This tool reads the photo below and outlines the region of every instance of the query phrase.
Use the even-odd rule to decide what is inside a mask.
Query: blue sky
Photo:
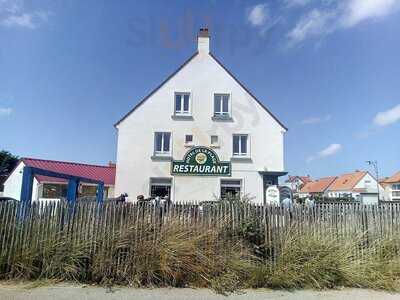
[[[195,37],[199,27],[206,26],[210,27],[212,51],[289,129],[285,139],[286,169],[292,174],[309,174],[315,177],[338,174],[358,169],[368,169],[365,160],[378,159],[381,174],[387,176],[400,169],[400,5],[399,0],[351,0],[197,1],[192,3],[188,1],[34,1],[0,0],[0,147],[21,156],[99,163],[115,160],[116,134],[113,124],[172,72],[196,50]]]

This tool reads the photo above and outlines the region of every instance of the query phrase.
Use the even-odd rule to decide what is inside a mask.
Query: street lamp
[[[380,198],[379,181],[378,163],[376,160],[372,161],[373,160],[369,160],[365,162],[367,163],[367,164],[371,166],[373,166],[375,173],[377,184],[378,201],[379,203]]]

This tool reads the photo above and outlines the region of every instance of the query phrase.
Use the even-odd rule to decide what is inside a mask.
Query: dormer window
[[[231,117],[230,110],[230,95],[228,94],[214,94],[214,118],[229,118]]]
[[[190,93],[175,93],[175,110],[174,112],[175,116],[191,116],[191,100]]]

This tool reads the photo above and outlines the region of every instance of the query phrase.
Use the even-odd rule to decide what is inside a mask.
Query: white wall
[[[25,165],[23,162],[20,162],[4,183],[4,196],[9,197],[11,197],[15,199],[20,200],[21,191],[22,185],[23,169]],[[33,181],[32,196],[32,200],[37,200],[39,195],[38,194],[38,190],[39,184],[35,177]]]
[[[149,177],[170,177],[170,161],[152,160],[154,137],[154,131],[172,131],[172,155],[175,160],[182,159],[188,148],[184,147],[184,139],[186,134],[194,134],[194,144],[198,146],[210,146],[210,135],[219,135],[220,148],[214,149],[222,161],[229,161],[232,156],[232,134],[237,133],[249,134],[250,142],[251,161],[232,161],[232,179],[237,178],[243,180],[244,192],[256,196],[258,201],[262,201],[263,190],[261,177],[257,171],[283,171],[283,135],[285,130],[229,75],[225,71],[207,52],[201,52],[177,74],[140,106],[118,126],[117,170],[116,175],[116,195],[127,192],[130,200],[135,200],[137,195],[149,196]],[[210,200],[219,195],[220,185],[220,177],[193,177],[175,176],[172,194],[172,199],[177,201],[192,200]],[[213,121],[213,93],[229,93],[231,97],[233,121]],[[174,92],[190,92],[192,99],[192,110],[193,120],[175,120],[170,117],[174,114]]]

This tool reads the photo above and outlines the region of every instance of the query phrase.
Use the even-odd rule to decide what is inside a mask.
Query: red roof
[[[384,179],[384,180],[381,182],[386,184],[389,183],[396,183],[400,182],[400,171],[396,173],[392,176]]]
[[[328,177],[317,179],[317,180],[306,183],[300,191],[302,193],[322,193],[334,182],[337,177],[333,176],[332,177]]]
[[[60,173],[87,178],[95,180],[103,181],[105,185],[114,185],[115,181],[115,165],[109,166],[92,165],[88,164],[69,162],[38,159],[28,158],[22,158],[22,160],[26,166],[34,167]],[[68,181],[61,178],[57,178],[39,175],[35,175],[35,178],[40,182],[61,183],[65,183]]]
[[[285,181],[288,182],[292,182],[296,180],[297,179],[301,180],[303,183],[304,184],[308,182],[311,182],[312,180],[310,176],[309,175],[305,176],[291,176],[289,175],[287,180]]]
[[[356,171],[354,172],[341,175],[330,185],[328,190],[331,191],[348,191],[353,189],[357,184],[367,173],[366,171]]]

